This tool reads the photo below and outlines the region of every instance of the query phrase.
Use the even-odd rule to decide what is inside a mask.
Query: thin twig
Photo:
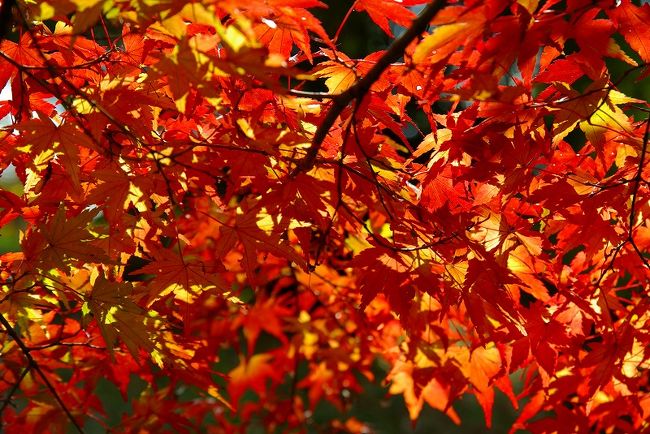
[[[650,264],[636,244],[633,237],[634,227],[636,219],[636,206],[639,188],[643,177],[643,172],[646,154],[647,154],[650,129],[650,117],[647,118],[643,141],[638,170],[634,178],[634,184],[632,188],[632,194],[631,192],[632,200],[630,210],[629,229],[628,238],[636,252],[646,267],[650,269]]]
[[[17,391],[22,381],[32,367],[28,366],[23,369],[20,375],[3,401],[2,405],[0,408],[0,421],[2,420],[2,415],[7,406],[9,405],[13,396]],[[0,427],[2,426],[0,422]]]
[[[338,96],[325,92],[316,92],[306,91],[295,89],[290,89],[286,92],[293,96],[301,97],[305,97],[317,100],[332,99],[336,98]]]
[[[84,432],[81,426],[73,416],[63,401],[55,388],[46,376],[38,364],[30,353],[30,349],[26,346],[22,339],[4,316],[0,313],[0,323],[9,335],[20,348],[28,362],[30,367],[34,369],[52,395],[79,433],[84,433]]]

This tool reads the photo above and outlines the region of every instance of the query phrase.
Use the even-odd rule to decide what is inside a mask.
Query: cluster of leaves
[[[11,432],[64,432],[68,425],[108,424],[96,391],[100,381],[111,381],[125,397],[136,378],[144,384],[119,428],[147,432],[234,432],[258,419],[269,432],[302,432],[316,407],[325,402],[343,412],[350,406],[378,355],[390,364],[390,393],[403,395],[411,417],[416,420],[425,403],[459,421],[452,404],[466,392],[477,396],[489,426],[497,387],[522,411],[512,428],[543,432],[631,432],[647,429],[650,418],[649,361],[650,193],[648,186],[648,103],[620,90],[647,75],[650,58],[650,7],[627,0],[489,0],[485,1],[355,0],[349,14],[365,14],[394,41],[386,50],[358,59],[348,57],[312,13],[326,6],[317,0],[45,0],[2,1],[2,26],[14,25],[0,45],[0,83],[12,96],[0,102],[0,163],[4,171],[15,170],[24,194],[0,191],[0,225],[22,221],[20,250],[1,255],[1,420]],[[359,420],[338,418],[326,431],[367,432]],[[524,383],[520,394],[512,390],[513,373]],[[235,349],[235,362],[226,364],[224,353]],[[425,6],[417,19],[409,6]]]

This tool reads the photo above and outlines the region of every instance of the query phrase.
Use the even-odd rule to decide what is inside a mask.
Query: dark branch
[[[309,171],[314,165],[319,151],[326,137],[336,120],[347,106],[355,99],[361,101],[374,83],[378,80],[383,72],[393,63],[402,57],[409,44],[417,37],[425,31],[430,22],[441,9],[446,6],[446,0],[433,0],[413,22],[406,32],[393,42],[366,75],[349,88],[340,94],[331,96],[333,103],[322,122],[318,127],[315,133],[310,147],[307,152],[306,156],[297,166],[292,175],[302,171]]]
[[[43,382],[79,433],[84,433],[83,429],[71,413],[54,387],[30,353],[30,349],[25,344],[21,338],[8,321],[1,313],[0,316],[0,323],[18,346],[23,353],[28,362],[30,368],[34,369]]]

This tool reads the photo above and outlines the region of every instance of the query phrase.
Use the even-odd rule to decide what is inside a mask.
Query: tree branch
[[[425,31],[430,22],[440,10],[446,6],[446,0],[433,0],[412,23],[410,27],[397,39],[393,42],[366,75],[345,91],[339,94],[331,96],[333,103],[322,122],[318,127],[314,135],[311,146],[308,150],[305,158],[300,162],[292,173],[292,177],[302,171],[309,171],[314,165],[319,151],[328,133],[336,120],[347,106],[355,99],[362,100],[371,87],[388,67],[402,56],[410,43],[419,35]]]
[[[16,343],[23,353],[28,362],[29,366],[35,370],[57,402],[79,433],[84,433],[84,431],[65,404],[54,387],[30,353],[30,349],[25,344],[21,338],[8,321],[1,313],[0,315],[0,323],[9,335]]]

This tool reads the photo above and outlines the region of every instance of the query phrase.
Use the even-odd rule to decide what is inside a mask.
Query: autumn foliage
[[[650,60],[650,5],[628,0],[489,0],[485,1],[355,0],[336,33],[324,29],[325,4],[317,0],[45,0],[1,2],[0,88],[8,98],[0,102],[0,169],[16,174],[23,193],[0,189],[0,224],[20,226],[20,246],[0,256],[0,410],[3,427],[10,433],[84,431],[90,422],[121,432],[244,432],[254,418],[270,433],[306,432],[312,411],[323,401],[343,414],[368,381],[385,381],[390,394],[403,395],[411,419],[416,420],[426,404],[462,423],[453,405],[465,393],[477,397],[489,427],[496,389],[507,396],[519,413],[511,432],[641,432],[650,428],[650,199],[648,158],[648,105],[640,93]],[[355,13],[369,18],[391,41],[385,50],[354,59],[340,48],[339,33]],[[111,382],[132,407],[122,420],[109,423],[97,387]],[[330,420],[322,432],[370,432],[373,427],[352,417]],[[376,378],[376,360],[388,365],[387,378]]]

